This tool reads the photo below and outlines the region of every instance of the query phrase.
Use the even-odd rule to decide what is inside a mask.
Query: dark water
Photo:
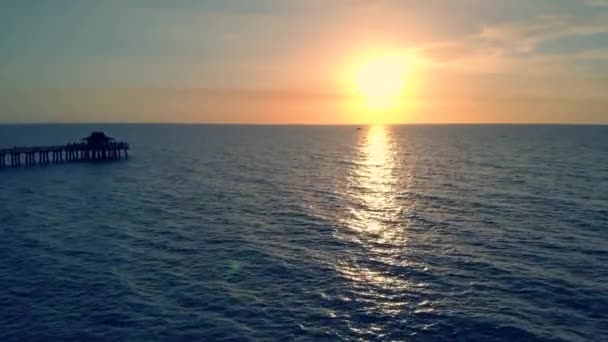
[[[112,126],[0,126],[0,146],[51,144],[77,140],[96,128],[132,144],[131,160],[104,164],[71,164],[0,170],[0,340],[285,340],[526,341],[608,341],[608,126],[416,126],[370,127],[358,131],[353,127],[301,127],[116,125]]]

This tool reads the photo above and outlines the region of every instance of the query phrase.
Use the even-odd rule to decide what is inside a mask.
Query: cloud
[[[538,50],[539,46],[545,42],[568,38],[608,33],[608,14],[602,13],[584,17],[560,16],[541,16],[527,22],[506,22],[483,26],[477,31],[467,36],[451,40],[423,45],[412,49],[417,54],[423,58],[427,67],[479,73],[507,73],[554,74],[571,73],[575,71],[579,72],[587,66],[584,62],[608,60],[608,47],[595,47],[583,50],[573,50],[568,52],[548,54]],[[575,67],[575,62],[579,62]]]
[[[540,17],[532,22],[520,23],[507,23],[483,27],[479,35],[480,39],[485,42],[496,46],[513,50],[517,52],[529,52],[543,42],[571,36],[575,36],[588,35],[608,32],[608,15],[601,14],[591,17],[586,17],[546,16]]]

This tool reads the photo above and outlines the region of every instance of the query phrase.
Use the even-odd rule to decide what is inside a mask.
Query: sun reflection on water
[[[399,187],[407,186],[402,181],[407,178],[399,172],[399,157],[392,135],[392,128],[388,126],[371,126],[366,131],[362,131],[357,154],[348,178],[348,188],[347,193],[348,209],[341,219],[343,229],[337,232],[337,238],[357,243],[360,247],[353,247],[359,251],[336,265],[338,272],[351,283],[351,289],[354,299],[363,303],[368,311],[396,317],[410,305],[408,294],[422,285],[413,283],[399,271],[410,266],[406,257],[407,239],[407,228],[400,218],[404,204],[398,200]],[[369,328],[369,334],[374,332]]]
[[[385,126],[371,126],[361,140],[356,167],[349,178],[350,190],[350,196],[354,203],[350,210],[350,214],[346,222],[348,227],[359,232],[378,236],[392,242],[397,238],[390,229],[386,229],[387,224],[396,220],[399,213],[399,207],[395,199],[396,187],[399,179],[394,173],[396,161],[396,151],[392,145],[389,128]]]

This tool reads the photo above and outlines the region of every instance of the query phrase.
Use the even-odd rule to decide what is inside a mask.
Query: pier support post
[[[18,152],[13,152],[15,153],[11,153],[11,162],[12,166],[20,166],[21,164],[21,154]]]

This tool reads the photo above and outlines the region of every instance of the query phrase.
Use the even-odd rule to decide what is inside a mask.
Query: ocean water
[[[349,127],[166,125],[0,125],[0,146],[55,144],[79,139],[96,129],[132,144],[130,160],[98,164],[76,163],[0,170],[0,341],[77,340],[81,341],[280,340],[495,341],[608,341],[608,126],[391,126]]]

